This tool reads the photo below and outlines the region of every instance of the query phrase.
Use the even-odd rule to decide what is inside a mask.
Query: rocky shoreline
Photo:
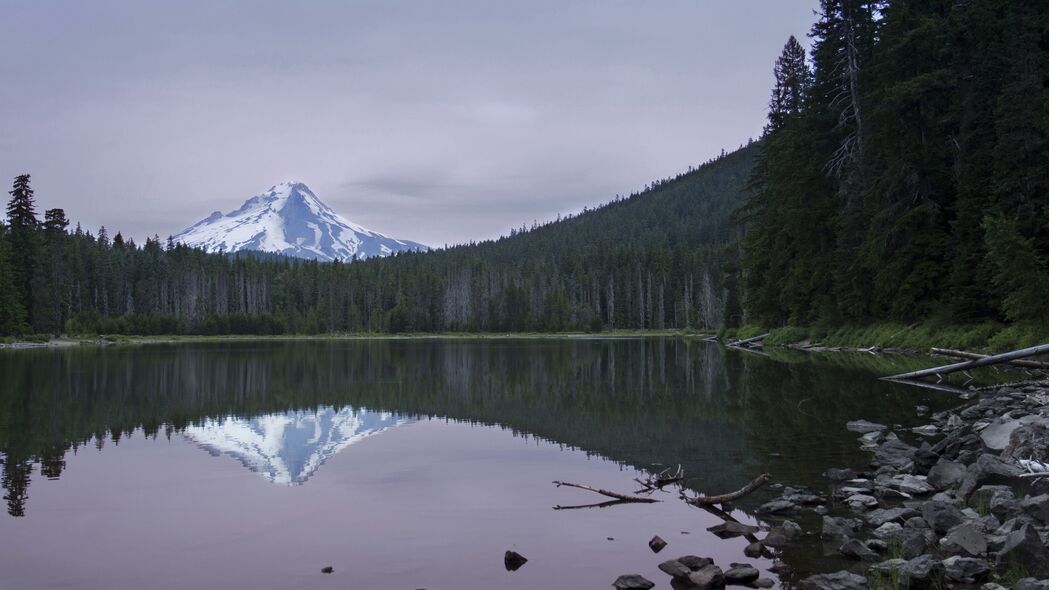
[[[826,553],[834,552],[859,562],[851,569],[811,576],[800,582],[802,590],[847,590],[867,588],[895,588],[914,589],[982,586],[983,590],[1014,588],[1022,590],[1049,589],[1049,550],[1046,543],[1049,521],[1049,481],[1031,473],[1049,470],[1049,383],[1026,383],[985,389],[961,407],[931,415],[927,425],[904,430],[859,420],[845,426],[858,434],[861,447],[873,454],[869,472],[857,473],[850,469],[829,469],[825,474],[831,485],[827,504],[817,504],[815,510],[829,510],[822,518],[821,538]],[[780,498],[762,507],[780,514],[799,509],[797,490],[787,490]],[[920,406],[915,409],[920,414],[927,410]]]
[[[1049,590],[1049,381],[1029,382],[972,390],[960,407],[930,415],[927,424],[912,428],[893,427],[857,419],[844,426],[858,435],[858,444],[872,455],[868,470],[832,468],[823,473],[829,484],[826,491],[777,485],[779,496],[762,505],[757,513],[769,526],[764,539],[755,539],[744,553],[752,557],[775,555],[776,549],[818,537],[826,558],[851,560],[855,564],[838,572],[814,574],[799,581],[800,590],[930,590],[946,588]],[[772,585],[748,564],[734,563],[725,571],[708,559],[686,556],[661,563],[659,568],[673,578],[673,588],[716,590],[730,584],[758,587]],[[634,574],[618,578],[612,586],[622,590],[654,587],[654,583]],[[822,518],[821,530],[804,531],[792,518],[803,520]],[[741,523],[726,522],[724,526],[747,529],[748,539],[757,529]],[[789,572],[789,565],[776,561],[770,572]],[[928,408],[916,406],[917,415],[928,416]]]

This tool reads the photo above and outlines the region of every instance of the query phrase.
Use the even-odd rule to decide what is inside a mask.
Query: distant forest
[[[724,308],[723,251],[736,237],[726,221],[742,201],[755,154],[753,146],[720,157],[687,173],[653,183],[642,192],[568,218],[511,232],[509,237],[424,253],[406,253],[363,261],[326,263],[268,256],[210,254],[155,237],[140,246],[102,228],[94,236],[78,227],[70,232],[64,211],[52,208],[38,221],[29,175],[15,179],[5,225],[0,226],[0,334],[258,334],[351,332],[546,331],[703,327],[719,325]]]
[[[320,263],[275,257],[209,254],[154,237],[139,246],[117,234],[73,230],[61,209],[36,213],[29,175],[16,177],[0,234],[0,334],[255,334],[357,332],[533,331],[696,328],[897,322],[1049,322],[1049,3],[1006,0],[823,0],[806,49],[792,36],[775,64],[768,120],[762,139],[675,177],[657,181],[643,191],[571,217],[515,231],[502,239],[357,262]]]

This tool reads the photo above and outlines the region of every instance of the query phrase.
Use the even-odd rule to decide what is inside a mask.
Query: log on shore
[[[974,360],[895,375],[883,378],[890,380],[902,380],[919,379],[923,377],[937,375],[937,376],[980,367],[987,366],[1043,354],[1049,353],[1049,343],[996,355],[989,356]]]
[[[765,333],[760,335],[740,340],[733,341],[727,346],[740,347],[747,344],[756,342],[760,341],[764,339],[771,334]]]
[[[969,359],[973,360],[985,358],[991,355],[982,354],[959,350],[939,348],[932,348],[931,352],[938,355],[952,357]],[[1049,369],[1049,362],[1036,361],[1032,360],[1019,359],[1006,362],[1010,364],[1021,367],[1037,369]]]

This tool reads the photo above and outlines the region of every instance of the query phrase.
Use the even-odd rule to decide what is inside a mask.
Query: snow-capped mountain
[[[413,421],[393,414],[348,407],[339,408],[323,407],[310,411],[291,411],[249,418],[229,417],[205,420],[202,424],[186,428],[182,434],[188,440],[216,455],[230,456],[271,482],[286,485],[302,484],[329,458],[348,446],[369,436]]]
[[[395,239],[347,221],[326,205],[303,183],[286,182],[275,186],[265,193],[249,198],[240,208],[224,215],[219,210],[174,236],[172,240],[212,252],[229,253],[241,251],[262,251],[303,258],[329,261],[337,259],[348,261],[355,255],[360,259],[387,255],[400,251],[428,250],[427,246],[414,242]]]

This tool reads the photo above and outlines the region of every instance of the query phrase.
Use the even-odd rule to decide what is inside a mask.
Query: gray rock
[[[761,557],[764,551],[764,547],[763,542],[757,541],[752,543],[751,543],[746,547],[744,549],[744,555],[751,558],[756,558]]]
[[[941,502],[929,501],[924,504],[921,509],[923,518],[934,531],[939,535],[945,534],[952,528],[962,523],[965,519],[958,508],[951,504]]]
[[[660,551],[667,546],[667,542],[657,535],[652,538],[649,542],[648,545],[653,552],[656,553],[660,552]]]
[[[900,524],[893,522],[886,522],[873,531],[873,535],[877,538],[884,541],[884,540],[891,539],[897,536],[903,528]]]
[[[1021,515],[1007,520],[1000,525],[994,532],[997,535],[1001,535],[1006,536],[1016,531],[1018,531],[1025,526],[1035,524],[1032,518],[1025,515]]]
[[[878,500],[872,496],[864,494],[853,494],[844,500],[844,502],[854,509],[858,509],[865,510],[877,508],[879,504]]]
[[[914,496],[920,496],[927,495],[935,491],[934,487],[928,483],[925,477],[904,474],[894,477],[892,481],[892,486],[900,491],[900,492]]]
[[[782,500],[775,500],[764,504],[757,509],[758,514],[771,514],[787,512],[794,510],[796,508],[795,504],[789,501],[780,499]]]
[[[1006,567],[1010,564],[1018,564],[1024,568],[1027,573],[1042,577],[1049,576],[1049,551],[1034,527],[1030,525],[1025,525],[1019,529],[1009,534],[1002,547],[998,552],[998,567]]]
[[[984,485],[975,490],[968,498],[967,505],[974,508],[981,508],[988,512],[996,496],[1000,496],[999,501],[1008,498],[1014,498],[1015,496],[1011,487],[1002,485]]]
[[[979,487],[986,484],[1008,484],[1015,480],[1021,472],[1018,467],[1008,464],[993,455],[983,454],[978,457],[976,461],[969,466],[962,482],[958,489],[958,495],[966,499]]]
[[[920,473],[927,473],[932,466],[940,459],[940,456],[927,441],[922,443],[918,450],[914,454],[915,465],[918,469]]]
[[[819,574],[811,576],[801,581],[799,588],[801,590],[867,590],[867,583],[866,578],[847,571],[839,571],[839,572],[828,574]]]
[[[881,553],[885,552],[889,549],[889,545],[886,541],[879,539],[870,539],[865,542],[866,546],[874,551]]]
[[[904,523],[904,528],[919,529],[929,529],[930,527],[923,517],[919,516],[915,516],[907,519]]]
[[[892,542],[898,544],[900,556],[906,559],[913,559],[926,553],[931,545],[936,541],[936,536],[930,529],[911,529],[905,528],[900,533]]]
[[[823,473],[823,477],[833,482],[841,482],[856,478],[856,473],[851,469],[830,468]]]
[[[691,569],[678,560],[674,559],[662,562],[657,566],[660,570],[674,578],[687,578],[692,571]]]
[[[716,590],[725,587],[725,578],[722,570],[718,567],[711,564],[691,573],[688,578],[690,583],[697,587],[700,590]]]
[[[1009,443],[1002,452],[1002,457],[1010,459],[1032,459],[1045,462],[1049,457],[1049,418],[1037,416],[1029,416],[1020,420],[1031,420],[1031,422],[1018,428],[1011,433]]]
[[[519,569],[528,561],[523,555],[511,550],[507,550],[504,555],[504,566],[507,571],[515,571]]]
[[[991,566],[986,560],[977,558],[957,556],[953,556],[946,559],[942,562],[945,569],[945,577],[950,581],[968,584],[974,583],[986,577],[991,572]]]
[[[677,561],[683,564],[691,570],[696,571],[701,569],[709,565],[713,564],[713,560],[709,558],[700,557],[692,555],[687,555],[677,558]]]
[[[758,527],[748,525],[734,521],[726,521],[726,522],[710,527],[706,529],[721,538],[729,538],[752,534],[758,532]]]
[[[1016,590],[1049,590],[1049,580],[1039,580],[1032,577],[1024,578],[1017,581],[1015,586]]]
[[[773,527],[761,542],[763,544],[770,547],[783,547],[789,544],[790,541],[784,532],[781,527]]]
[[[953,528],[940,542],[941,549],[948,553],[966,555],[974,557],[984,555],[987,551],[987,543],[982,531],[974,523],[964,523]]]
[[[927,481],[930,485],[939,490],[944,490],[956,486],[961,483],[964,478],[966,472],[966,468],[963,464],[941,458],[930,470],[928,474]]]
[[[775,582],[771,579],[767,578],[760,578],[754,581],[753,585],[759,588],[772,588],[775,586]]]
[[[899,569],[900,581],[902,587],[914,590],[929,588],[939,585],[945,574],[945,568],[943,564],[931,555],[925,554],[910,560]]]
[[[636,574],[620,575],[612,585],[618,590],[648,590],[654,587],[654,583],[639,575]]]
[[[1020,502],[1013,497],[997,497],[992,500],[990,510],[993,516],[1000,520],[1007,520],[1015,517],[1019,515],[1023,512]]]
[[[897,572],[907,563],[907,559],[893,558],[870,566],[868,570],[872,576],[890,577]]]
[[[1032,497],[1027,497],[1020,503],[1021,509],[1027,514],[1038,520],[1044,524],[1049,524],[1049,494],[1042,494]]]
[[[841,517],[824,516],[822,519],[822,535],[824,539],[839,539],[843,540],[856,537],[860,532],[862,525],[861,520]]]
[[[320,570],[325,574],[330,574],[334,572],[334,568],[331,566],[325,566]]]
[[[939,434],[939,428],[934,425],[930,424],[912,428],[910,432],[923,436],[934,436]]]
[[[852,559],[867,561],[877,561],[879,557],[877,553],[872,550],[864,543],[857,539],[850,539],[839,547],[839,552],[843,555]]]
[[[809,493],[793,493],[795,494],[785,495],[783,499],[797,505],[811,506],[820,504],[824,502],[824,498],[818,495]]]
[[[886,430],[884,429],[888,428],[884,425],[864,420],[855,420],[847,423],[846,427],[849,431],[861,434]]]
[[[872,510],[864,517],[871,526],[880,527],[884,524],[890,522],[897,522],[902,523],[908,518],[918,515],[918,511],[909,507],[902,506],[893,508]]]
[[[724,572],[724,577],[727,584],[741,585],[748,584],[760,578],[760,571],[748,564],[733,564],[732,567]]]
[[[778,526],[772,527],[762,542],[766,545],[772,547],[783,547],[801,536],[802,532],[801,526],[790,520],[785,520]]]
[[[897,471],[907,471],[913,469],[914,459],[914,454],[918,449],[897,439],[896,440],[890,439],[881,445],[876,449],[873,464],[879,467],[888,467]]]
[[[980,438],[985,447],[993,451],[1003,451],[1009,445],[1011,437],[1014,431],[1023,426],[1031,424],[1037,424],[1041,425],[1045,419],[1035,415],[1031,415],[1023,418],[1011,420],[999,420],[983,429],[980,433]]]
[[[873,431],[862,435],[858,439],[862,447],[867,448],[876,446],[885,440],[884,431]]]

